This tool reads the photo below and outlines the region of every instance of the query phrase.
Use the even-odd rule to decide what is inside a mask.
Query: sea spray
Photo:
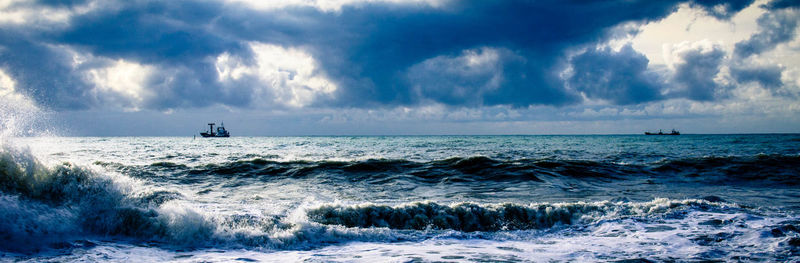
[[[0,81],[0,143],[4,144],[9,140],[15,137],[22,136],[52,136],[53,132],[50,128],[52,124],[49,111],[41,109],[33,100],[15,90],[15,83],[9,79],[8,81]],[[0,74],[0,80],[7,76]]]
[[[170,205],[160,206],[164,201],[153,201],[159,193],[133,195],[129,185],[122,184],[126,180],[101,175],[89,170],[65,163],[49,168],[43,166],[27,151],[4,146],[0,156],[0,208],[3,212],[0,221],[8,223],[0,237],[4,241],[0,248],[14,251],[36,250],[58,245],[59,243],[88,236],[112,236],[119,235],[140,238],[147,240],[161,240],[178,244],[194,244],[208,241],[215,228],[203,217],[190,209]]]

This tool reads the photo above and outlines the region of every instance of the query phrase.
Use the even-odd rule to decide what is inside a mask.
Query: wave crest
[[[525,230],[548,228],[558,225],[568,225],[576,223],[588,223],[605,218],[612,218],[636,216],[667,216],[671,213],[691,209],[705,210],[722,207],[719,203],[715,203],[703,200],[689,200],[677,201],[666,199],[657,199],[650,202],[639,203],[621,202],[599,202],[591,203],[581,202],[573,203],[521,205],[517,204],[481,205],[470,203],[461,203],[447,206],[435,203],[416,203],[398,206],[374,205],[370,204],[351,206],[326,205],[308,211],[309,219],[322,224],[364,228],[373,227],[384,227],[394,229],[422,230],[426,229],[455,230],[467,232],[484,231]]]
[[[201,183],[210,180],[237,178],[257,178],[262,181],[301,178],[332,178],[366,182],[372,184],[380,184],[395,180],[405,180],[420,184],[438,184],[479,183],[488,181],[509,183],[524,182],[542,183],[554,180],[596,181],[603,182],[640,178],[669,181],[682,180],[694,183],[713,184],[729,184],[748,183],[797,185],[800,172],[800,155],[758,155],[752,156],[708,157],[671,160],[645,164],[622,164],[611,162],[580,160],[530,159],[512,160],[497,160],[483,156],[451,158],[426,162],[418,162],[405,160],[375,159],[356,161],[300,161],[282,162],[260,159],[246,160],[192,167],[179,164],[159,162],[146,166],[106,166],[132,176],[160,180],[179,180],[183,183]]]
[[[87,235],[117,235],[162,240],[184,244],[208,240],[197,236],[207,237],[216,228],[201,215],[188,209],[161,205],[166,201],[181,198],[178,193],[159,191],[135,197],[110,177],[99,175],[89,170],[65,163],[49,168],[42,166],[29,152],[4,146],[0,154],[0,220],[5,234],[0,235],[0,250],[21,251],[37,250],[42,247],[57,245],[72,238],[81,238]]]

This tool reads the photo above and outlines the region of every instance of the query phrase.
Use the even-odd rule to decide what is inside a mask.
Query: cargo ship
[[[210,129],[206,132],[200,132],[201,137],[230,137],[230,133],[226,130],[224,126],[224,122],[220,122],[222,123],[217,128],[215,132],[214,127],[215,123],[208,123]]]
[[[672,129],[670,133],[665,133],[660,130],[656,133],[650,132],[645,132],[645,135],[680,135],[680,132],[674,129]]]

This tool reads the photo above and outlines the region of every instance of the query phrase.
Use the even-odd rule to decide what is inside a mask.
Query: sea
[[[589,262],[800,261],[800,135],[794,134],[654,136],[636,135],[530,136],[409,136],[257,137],[205,138],[181,137],[17,137],[4,139],[0,153],[0,261],[39,262],[496,262]]]

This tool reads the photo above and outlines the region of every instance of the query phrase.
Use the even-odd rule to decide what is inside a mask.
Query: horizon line
[[[590,133],[580,134],[581,133],[569,134],[309,134],[287,135],[243,135],[237,136],[233,135],[229,138],[243,137],[241,138],[254,137],[460,137],[475,137],[508,136],[631,136],[636,135],[649,136],[642,133],[598,133],[594,134]],[[59,137],[70,138],[113,137],[174,137],[178,138],[201,137],[196,135],[187,136],[175,135],[31,135],[10,136],[14,138]],[[800,135],[800,132],[764,132],[760,133],[682,133],[679,135],[668,135],[670,136],[693,135]],[[659,136],[657,135],[649,135],[652,136]]]

